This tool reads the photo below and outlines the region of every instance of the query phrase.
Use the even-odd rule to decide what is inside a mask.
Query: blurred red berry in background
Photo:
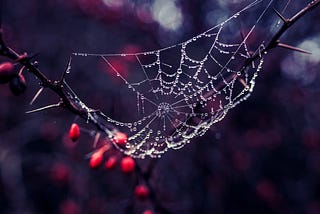
[[[153,211],[149,210],[145,210],[142,214],[154,214]]]
[[[14,65],[12,63],[8,62],[5,62],[0,64],[0,84],[4,84],[7,83],[13,78],[14,74]]]
[[[137,185],[135,188],[135,194],[137,198],[141,199],[145,199],[149,197],[149,190],[147,186],[145,185],[139,184],[141,185]]]
[[[52,169],[51,177],[55,182],[62,183],[66,183],[70,180],[69,179],[70,174],[68,166],[62,163],[57,163],[53,165],[51,171]]]
[[[78,205],[72,200],[66,200],[62,202],[60,206],[60,214],[78,214],[80,213],[80,209]]]

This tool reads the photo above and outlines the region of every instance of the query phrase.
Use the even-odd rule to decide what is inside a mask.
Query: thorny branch
[[[26,68],[31,73],[36,76],[39,81],[41,89],[36,96],[41,92],[43,88],[51,90],[59,97],[60,101],[56,104],[39,109],[39,110],[44,110],[53,107],[61,107],[86,120],[87,122],[92,124],[100,131],[107,134],[111,140],[114,136],[114,130],[110,127],[106,128],[106,124],[98,120],[93,116],[91,110],[87,109],[75,102],[71,95],[67,85],[64,80],[65,72],[62,76],[61,80],[55,81],[49,79],[37,66],[30,56],[26,53],[20,54],[11,48],[3,39],[3,31],[1,25],[1,15],[0,17],[0,56],[3,56],[18,63]],[[287,30],[306,14],[320,5],[320,0],[314,0],[290,18],[285,18],[276,9],[275,12],[283,22],[282,26],[272,38],[265,46],[261,47],[260,51],[253,54],[247,60],[242,67],[241,71],[243,71],[255,61],[259,59],[269,51],[277,47],[286,48],[295,51],[306,52],[295,47],[281,43],[280,39]],[[151,188],[149,181],[152,170],[156,162],[152,162],[147,172],[142,172],[141,167],[136,167],[136,172],[143,180],[144,178],[146,184]],[[156,198],[154,191],[151,191],[151,198],[158,210],[163,212],[165,210],[159,203]],[[102,112],[93,110],[94,114],[102,115]],[[34,110],[33,112],[39,111],[38,110]]]
[[[310,54],[309,52],[293,46],[286,44],[280,42],[280,39],[284,33],[288,31],[288,29],[304,16],[307,13],[314,9],[318,6],[320,5],[320,0],[316,0],[312,1],[305,7],[299,11],[294,15],[290,18],[285,18],[281,13],[274,9],[275,12],[283,22],[283,24],[281,27],[270,40],[267,44],[260,47],[259,47],[258,51],[257,51],[250,56],[249,57],[244,64],[239,72],[243,73],[248,66],[249,66],[255,61],[265,55],[271,50],[278,47],[288,49],[292,51],[295,51],[303,53]],[[246,86],[246,84],[242,78],[238,77],[237,77],[240,82],[245,86]]]
[[[31,73],[37,77],[39,81],[42,88],[46,88],[54,92],[60,99],[59,105],[56,105],[66,109],[86,120],[90,123],[96,126],[99,131],[106,132],[105,125],[98,121],[94,117],[90,117],[91,112],[76,103],[71,98],[67,91],[65,82],[64,81],[64,74],[62,79],[57,81],[50,80],[42,71],[40,71],[30,57],[25,53],[19,54],[8,46],[3,39],[3,32],[0,28],[0,55],[1,55],[19,63],[27,69]],[[300,19],[308,12],[315,8],[320,4],[320,0],[315,0],[310,2],[307,6],[288,19],[284,18],[279,12],[275,11],[282,20],[284,22],[282,26],[278,31],[272,38],[269,43],[248,59],[243,66],[243,70],[250,65],[254,61],[260,58],[262,54],[265,54],[272,49],[278,47],[282,47],[297,51],[302,51],[299,49],[279,42],[280,37],[295,23]],[[112,131],[114,130],[108,130],[108,137],[113,138]],[[99,111],[93,111],[99,114]]]
[[[285,18],[281,13],[274,9],[275,12],[283,22],[283,24],[281,27],[274,35],[267,44],[259,47],[257,51],[248,56],[248,59],[244,63],[239,71],[242,75],[246,69],[252,65],[252,63],[261,58],[265,55],[271,50],[278,47],[288,49],[292,51],[296,51],[298,52],[310,54],[309,52],[293,46],[279,42],[281,37],[287,30],[307,13],[314,9],[320,5],[320,0],[315,0],[310,2],[307,6],[302,9],[290,18]],[[245,88],[249,87],[245,81],[238,74],[234,74],[226,78],[227,83],[230,79],[236,78]],[[216,92],[212,90],[206,93],[203,97],[209,97]],[[195,116],[196,117],[190,117],[186,122],[199,120],[199,118]],[[195,110],[200,107],[200,103],[197,103]],[[246,35],[242,35],[243,38],[248,37],[250,34]],[[180,129],[180,126],[176,127]]]

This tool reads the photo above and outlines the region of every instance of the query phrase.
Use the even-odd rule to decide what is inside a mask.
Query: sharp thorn
[[[249,87],[245,81],[244,79],[243,81],[243,79],[239,77],[237,78],[238,80],[245,88],[249,88]]]
[[[100,138],[101,134],[100,132],[97,132],[94,139],[93,148],[96,148],[98,142]]]
[[[110,144],[106,144],[102,146],[103,147],[98,148],[91,152],[85,155],[85,159],[90,159],[92,155],[98,152],[104,153],[110,149],[111,147],[111,145]]]
[[[292,46],[282,43],[278,43],[277,46],[283,48],[288,49],[294,51],[300,52],[306,54],[312,54],[312,53],[302,49]]]
[[[26,114],[34,113],[42,111],[53,108],[59,107],[63,104],[62,103],[58,103],[56,104],[50,105],[36,109],[32,110],[26,112]]]
[[[71,67],[72,58],[70,55],[69,60],[67,66],[61,77],[60,82],[63,82],[65,80],[65,76],[69,73],[70,73]]]
[[[30,103],[30,105],[34,105],[33,104],[38,97],[40,95],[44,88],[42,86],[37,92],[33,98]]]
[[[273,9],[274,11],[284,23],[287,23],[288,21],[288,19],[287,19],[279,12],[274,8]]]

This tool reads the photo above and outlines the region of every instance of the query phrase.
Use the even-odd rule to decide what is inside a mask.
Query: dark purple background
[[[161,204],[172,213],[300,213],[316,214],[320,212],[320,123],[319,80],[320,8],[306,16],[285,35],[284,40],[290,44],[297,45],[304,41],[313,41],[310,51],[316,52],[309,61],[305,56],[294,55],[288,50],[276,49],[267,55],[263,69],[258,78],[255,90],[250,98],[229,112],[225,119],[211,128],[205,136],[194,140],[192,143],[177,151],[170,151],[157,161],[150,181]],[[90,170],[85,155],[90,152],[92,139],[88,137],[82,137],[76,145],[68,140],[66,134],[70,125],[74,120],[74,115],[59,109],[28,115],[23,112],[33,108],[28,105],[37,89],[37,82],[33,76],[27,74],[28,90],[23,96],[13,97],[5,84],[0,87],[0,213],[124,213],[126,208],[134,201],[133,213],[140,213],[146,209],[155,210],[150,200],[141,201],[132,198],[136,175],[124,175],[117,166],[113,171],[107,171],[102,167],[96,170]],[[72,0],[68,1],[13,0],[5,2],[5,8],[3,12],[5,37],[8,44],[20,52],[26,51],[30,54],[40,53],[37,57],[42,71],[52,79],[56,79],[62,74],[71,52],[93,52],[106,53],[123,52],[130,44],[141,50],[152,50],[183,41],[218,23],[210,18],[221,14],[227,17],[246,4],[210,0],[198,1],[176,1],[176,7],[180,9],[184,20],[178,30],[167,30],[153,20],[147,9],[154,1],[117,1],[124,3],[117,8],[107,7],[101,0],[91,1]],[[39,106],[57,102],[57,98],[51,93],[43,93],[35,105]],[[84,91],[91,85],[80,77],[75,77],[69,81],[74,87]],[[285,15],[289,16],[309,2],[304,0],[290,3]],[[255,32],[257,36],[270,38],[270,33],[264,33],[264,27],[260,25]],[[273,6],[281,10],[284,6],[284,2],[276,0]],[[113,104],[110,100],[113,96],[111,91],[104,101]],[[138,161],[143,167],[151,160]],[[90,101],[90,94],[79,94]],[[275,16],[270,16],[270,20],[276,22]],[[287,66],[291,69],[292,73],[286,71]],[[160,5],[169,1],[163,0]]]

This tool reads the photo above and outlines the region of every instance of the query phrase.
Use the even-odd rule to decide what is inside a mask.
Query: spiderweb
[[[119,130],[127,134],[128,142],[125,146],[114,145],[125,154],[141,158],[146,156],[159,157],[169,149],[178,149],[189,143],[191,139],[205,134],[208,129],[215,123],[223,119],[230,109],[248,98],[252,92],[258,72],[262,69],[263,59],[261,51],[263,47],[263,41],[259,42],[254,51],[250,51],[247,44],[254,30],[263,17],[273,1],[268,2],[256,0],[226,20],[212,28],[182,43],[154,51],[134,53],[110,54],[73,53],[68,68],[68,73],[72,70],[80,70],[84,67],[99,68],[104,67],[102,72],[92,71],[96,79],[101,75],[113,73],[115,80],[96,81],[97,85],[101,85],[105,92],[105,101],[109,99],[114,103],[112,112],[110,108],[104,111],[111,112],[111,114],[95,111],[85,105],[75,93],[69,88],[69,96],[84,109],[88,111],[88,118],[98,121],[103,125],[108,138],[113,138],[113,130]],[[249,8],[262,8],[246,33],[241,36],[240,31],[239,18],[250,11]],[[247,62],[254,53],[259,54],[258,59],[249,64]],[[123,72],[123,65],[127,66],[131,72]],[[117,93],[117,96],[111,99],[110,92]]]

